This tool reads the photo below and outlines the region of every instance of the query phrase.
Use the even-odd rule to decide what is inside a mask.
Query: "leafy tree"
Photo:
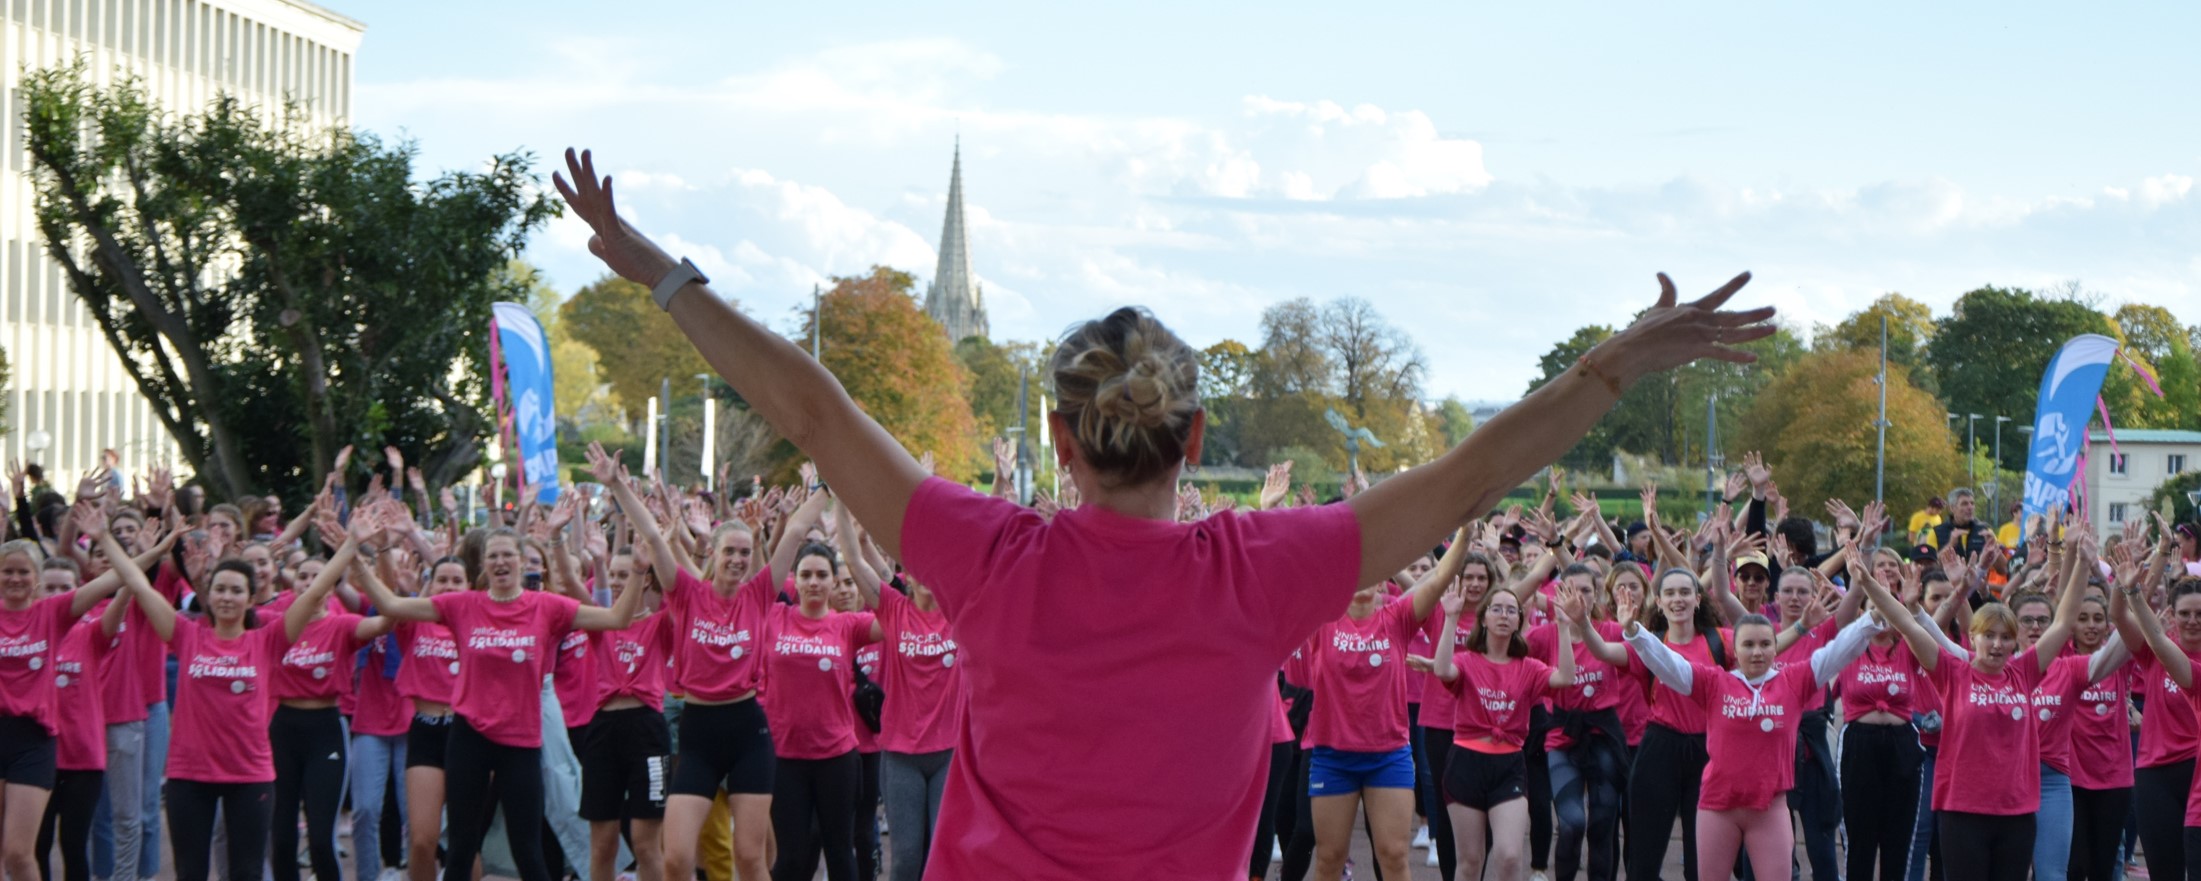
[[[1742,420],[1738,449],[1761,451],[1778,473],[1780,484],[1795,513],[1814,517],[1828,498],[1838,498],[1859,506],[1874,497],[1879,395],[1877,353],[1849,349],[1818,351],[1805,356],[1759,391]],[[1911,382],[1907,370],[1891,365],[1889,369],[1885,495],[1890,511],[1900,513],[1922,505],[1963,478],[1964,468],[1940,401]]]
[[[1030,398],[1028,416],[1034,423],[1032,430],[1036,433],[1036,421],[1044,417],[1038,398],[1046,389],[1047,376],[1043,372],[1041,345],[1029,342],[1001,344],[973,335],[955,344],[954,351],[957,359],[972,377],[971,408],[976,421],[978,438],[987,439],[1005,435],[1006,429],[1019,424],[1019,391]],[[1030,379],[1029,389],[1025,385],[1026,376]]]
[[[2201,426],[2201,366],[2185,329],[2167,309],[2153,305],[2125,304],[2112,315],[2126,351],[2155,372],[2164,397],[2158,398],[2131,369],[2114,365],[2103,394],[2118,425],[2139,428],[2185,428]]]
[[[1718,416],[1717,449],[1732,453],[1742,414],[1763,386],[1799,357],[1804,347],[1791,331],[1781,327],[1774,336],[1740,346],[1759,356],[1759,362],[1747,366],[1714,361],[1699,362],[1642,380],[1628,390],[1619,403],[1577,446],[1562,458],[1562,462],[1578,469],[1605,468],[1616,451],[1644,454],[1666,464],[1701,463],[1706,453],[1705,423],[1708,398]],[[1538,360],[1544,374],[1531,384],[1530,391],[1569,369],[1579,356],[1612,334],[1605,327],[1584,327]]]
[[[38,223],[47,250],[189,464],[218,496],[234,497],[272,490],[302,501],[345,444],[401,447],[435,485],[446,484],[477,465],[493,422],[485,412],[489,303],[521,295],[501,269],[553,213],[523,153],[494,157],[483,170],[415,180],[412,144],[389,145],[367,132],[310,129],[291,108],[274,124],[226,94],[198,113],[178,117],[155,109],[134,77],[99,89],[81,61],[27,74],[21,88]]]
[[[1243,435],[1243,416],[1248,405],[1247,396],[1259,359],[1258,353],[1237,340],[1225,339],[1201,351],[1200,387],[1203,406],[1207,412],[1202,454],[1202,465],[1243,465],[1246,457]]]
[[[1538,359],[1539,375],[1527,389],[1528,394],[1572,367],[1581,356],[1616,332],[1608,326],[1591,325],[1580,328],[1566,340],[1560,342]],[[1594,468],[1610,459],[1616,448],[1613,420],[1609,417],[1597,424],[1561,460],[1562,464],[1576,468]]]
[[[1931,374],[1922,371],[1926,352],[1936,329],[1930,306],[1898,293],[1883,294],[1866,308],[1850,315],[1832,328],[1825,328],[1815,335],[1815,348],[1848,349],[1878,352],[1882,338],[1882,318],[1886,318],[1886,336],[1889,364],[1905,367],[1915,379],[1931,383]]]
[[[1448,396],[1438,405],[1437,414],[1442,424],[1445,448],[1449,448],[1463,441],[1475,429],[1475,421],[1471,411],[1455,396]]]
[[[915,279],[907,273],[876,265],[864,276],[836,277],[820,303],[823,326],[821,362],[839,378],[855,402],[908,449],[918,453],[933,451],[944,475],[967,482],[978,472],[978,435],[970,401],[972,377],[957,359],[938,323],[923,312],[911,294]],[[792,479],[798,460],[791,446],[787,447],[773,475],[782,481]],[[806,316],[800,332],[807,339],[814,317]]]
[[[2173,523],[2201,523],[2201,514],[2197,512],[2187,493],[2201,490],[2201,470],[2194,470],[2171,476],[2151,492],[2144,504],[2147,510],[2153,512],[2163,512],[2167,510]]]
[[[1276,451],[1290,446],[1323,451],[1331,466],[1342,470],[1348,461],[1340,435],[1325,421],[1324,412],[1333,409],[1353,424],[1367,427],[1386,443],[1386,447],[1362,449],[1361,465],[1372,474],[1418,463],[1436,455],[1443,432],[1419,403],[1421,381],[1426,369],[1419,351],[1404,333],[1391,326],[1364,300],[1343,297],[1320,307],[1302,297],[1271,306],[1262,314],[1263,346],[1254,358],[1238,438],[1246,456],[1262,463],[1277,461]]]
[[[597,370],[631,423],[645,416],[648,399],[658,394],[663,380],[683,381],[712,370],[667,313],[658,308],[646,287],[609,274],[576,292],[559,307],[561,322],[568,334],[597,352]]]
[[[2072,337],[2087,333],[2115,334],[2109,320],[2081,301],[2045,298],[2026,290],[1987,287],[1969,291],[1958,299],[1950,315],[1938,321],[1928,352],[1930,367],[1949,412],[2007,416],[2027,425],[2034,414],[2040,377],[2057,350]],[[2001,467],[2021,470],[2027,452],[2025,444],[2005,444]]]

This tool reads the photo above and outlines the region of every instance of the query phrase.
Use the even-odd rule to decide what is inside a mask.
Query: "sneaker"
[[[1279,863],[1283,861],[1284,855],[1280,844],[1272,843],[1272,853],[1271,858],[1273,862]]]
[[[1353,877],[1353,865],[1349,860],[1343,865],[1340,880],[1341,881],[1352,881]]]
[[[1439,854],[1435,848],[1431,847],[1428,852],[1425,859],[1425,866],[1436,867],[1440,865]]]
[[[1412,842],[1411,846],[1415,848],[1422,848],[1426,849],[1432,847],[1432,838],[1428,825],[1423,825],[1419,829]]]
[[[1547,874],[1541,870],[1534,870],[1530,877],[1530,881],[1549,881]]]
[[[404,881],[404,874],[396,867],[385,867],[378,875],[377,881]]]

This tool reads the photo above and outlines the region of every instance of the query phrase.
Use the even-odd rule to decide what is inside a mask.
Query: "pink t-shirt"
[[[409,698],[447,705],[451,703],[461,665],[457,646],[448,628],[439,623],[415,622],[400,622],[394,632],[404,654],[397,682],[399,692]]]
[[[2049,671],[2036,686],[2032,698],[2034,713],[2039,721],[2040,756],[2042,763],[2069,776],[2072,772],[2072,736],[2075,706],[2079,695],[2086,686],[2088,657],[2084,655],[2066,654],[2054,660]]]
[[[267,690],[288,641],[280,622],[251,629],[228,641],[218,638],[212,625],[181,615],[175,621],[170,643],[178,658],[177,688],[167,769],[168,778],[208,783],[255,783],[275,780],[267,726],[274,702]]]
[[[878,681],[885,695],[878,743],[882,749],[905,754],[922,754],[954,748],[964,705],[963,679],[958,664],[958,647],[944,613],[936,607],[931,613],[922,612],[898,590],[882,589],[876,617],[884,637],[885,654]]]
[[[430,598],[442,622],[450,629],[462,660],[451,704],[455,712],[489,741],[513,747],[534,748],[542,746],[541,688],[559,641],[570,631],[579,606],[576,600],[539,591],[524,591],[508,603],[493,600],[485,590],[441,593]]]
[[[1034,511],[933,478],[917,489],[905,513],[901,546],[905,562],[935,593],[953,626],[968,703],[927,866],[932,879],[1080,879],[1100,877],[1234,877],[1245,870],[1264,793],[1276,670],[1309,633],[1340,615],[1357,587],[1361,553],[1357,520],[1345,505],[1215,515],[1190,524],[1130,518],[1090,505],[1045,520]]]
[[[875,683],[880,672],[881,647],[877,642],[857,648],[854,657],[855,669]],[[877,742],[878,734],[874,732],[859,718],[855,718],[852,728],[856,738],[858,753],[873,754],[882,751]],[[852,709],[853,713],[853,693],[851,693]],[[883,729],[883,707],[881,724]]]
[[[1434,649],[1434,637],[1430,628],[1424,628],[1416,631],[1410,638],[1407,650],[1408,654],[1424,657],[1433,657]],[[1433,676],[1409,675],[1404,682],[1408,704],[1417,708],[1424,700],[1425,680],[1434,681]],[[1441,614],[1432,614],[1428,618],[1440,620],[1437,626],[1441,626]],[[1439,689],[1432,688],[1427,690],[1434,691]]]
[[[105,668],[112,666],[110,648],[120,640],[102,633],[97,611],[82,616],[58,642],[52,656],[54,693],[58,727],[56,738],[56,767],[61,770],[105,770],[105,721],[101,698],[94,692]]]
[[[2077,697],[2075,707],[2070,713],[2073,718],[2070,743],[2073,756],[2071,782],[2076,787],[2092,790],[2107,790],[2134,786],[2134,772],[2130,717],[2127,712],[2131,678],[2136,671],[2123,667],[2100,682],[2085,687]]]
[[[1627,734],[1626,741],[1631,747],[1640,745],[1647,730],[1651,715],[1647,688],[1641,682],[1631,681],[1631,677],[1622,674],[1620,682],[1615,689],[1619,694],[1618,711]]]
[[[1944,650],[1928,677],[1943,696],[1943,726],[1932,788],[1933,809],[2005,816],[2036,813],[2039,806],[2039,721],[2032,709],[2031,693],[2044,677],[2033,653],[2029,649],[2008,660],[2000,673],[1992,676],[1976,671],[1968,661]]]
[[[601,633],[575,630],[566,634],[559,643],[553,669],[553,690],[558,700],[564,726],[570,729],[585,726],[593,719],[602,700],[602,665],[597,657],[601,649]]]
[[[1619,671],[1595,657],[1584,642],[1572,641],[1572,652],[1576,669],[1573,685],[1551,691],[1548,697],[1548,708],[1558,711],[1592,713],[1605,710],[1620,710],[1625,691],[1636,690],[1633,683],[1623,683]],[[1558,640],[1556,625],[1547,623],[1530,629],[1527,638],[1530,656],[1550,665],[1556,664]],[[1561,725],[1554,723],[1546,735],[1545,748],[1553,751],[1569,749],[1574,745]],[[1595,623],[1601,636],[1609,643],[1621,642],[1622,626],[1615,622],[1600,621]],[[1625,718],[1622,731],[1613,733],[1625,737]]]
[[[856,647],[869,643],[874,616],[867,612],[846,613],[828,612],[818,620],[806,617],[797,607],[781,604],[768,611],[765,624],[766,676],[763,705],[779,759],[826,759],[855,750],[852,659]]]
[[[1788,649],[1778,654],[1772,668],[1776,673],[1790,664],[1808,665],[1812,654],[1832,641],[1841,629],[1839,622],[1830,618],[1793,641]],[[1804,703],[1806,710],[1823,707],[1827,703],[1828,693],[1825,687],[1814,684]],[[1774,621],[1779,622],[1778,616],[1770,616]]]
[[[1900,637],[1891,645],[1868,644],[1858,659],[1843,670],[1834,681],[1842,701],[1844,723],[1852,723],[1873,712],[1886,712],[1906,720],[1910,719],[1922,679],[1915,656]]]
[[[1761,810],[1794,786],[1794,768],[1800,717],[1810,707],[1809,698],[1819,690],[1808,660],[1788,664],[1755,689],[1734,673],[1704,664],[1692,664],[1692,689],[1688,699],[1702,710],[1707,721],[1706,749],[1710,759],[1702,775],[1699,808],[1706,811]]]
[[[138,611],[134,600],[126,597],[118,601],[130,603],[116,632],[108,638],[98,668],[98,681],[94,690],[99,694],[104,724],[112,725],[146,720],[149,707],[141,696],[137,681],[138,663],[136,653],[141,635],[149,637],[158,645],[157,637],[152,637],[142,618],[133,619],[132,615]],[[96,615],[104,612],[107,604],[119,600],[112,599],[101,602],[92,612]]]
[[[712,703],[732,701],[759,688],[765,673],[759,655],[766,611],[774,602],[776,592],[769,565],[762,564],[727,597],[719,596],[710,584],[681,571],[676,577],[674,589],[666,595],[664,609],[675,623],[674,689],[693,700]]]
[[[1706,721],[1702,708],[1694,701],[1686,699],[1659,683],[1630,645],[1628,673],[1650,689],[1648,700],[1650,711],[1648,722],[1685,734],[1706,734]],[[1691,664],[1718,667],[1711,652],[1709,639],[1700,631],[1692,641],[1684,645],[1667,645]],[[1719,631],[1722,648],[1727,660],[1732,663],[1736,651],[1732,631],[1722,627]]]
[[[140,700],[148,706],[169,700],[166,665],[172,649],[169,643],[161,640],[152,630],[140,609],[133,608],[126,611],[124,633],[135,632],[138,636],[132,641],[131,652],[135,661],[134,683]],[[192,589],[173,562],[163,562],[153,580],[153,589],[172,606],[177,606]]]
[[[19,610],[0,609],[0,715],[28,718],[37,721],[50,735],[56,732],[54,713],[54,671],[50,656],[76,618],[71,609],[73,595],[64,594],[40,599]]]
[[[602,686],[599,705],[620,697],[631,697],[655,711],[662,712],[672,643],[671,617],[661,611],[647,616],[622,629],[602,632],[595,656],[599,661]]]
[[[304,699],[334,699],[340,697],[351,676],[360,644],[356,637],[357,627],[363,619],[360,615],[331,613],[309,622],[284,652],[269,685],[271,697],[278,701]],[[278,616],[268,616],[264,626],[283,627],[283,620]]]
[[[1386,752],[1409,746],[1404,680],[1412,673],[1403,663],[1412,634],[1420,629],[1411,601],[1400,600],[1382,606],[1365,619],[1355,620],[1347,614],[1317,628],[1309,641],[1316,699],[1305,737],[1306,745],[1355,752]],[[1454,715],[1460,712],[1456,693]]]
[[[2140,682],[2144,703],[2136,764],[2142,768],[2157,767],[2195,758],[2197,744],[2201,739],[2201,726],[2187,704],[2184,693],[2162,668],[2155,655],[2144,646],[2133,647],[2135,674]],[[2189,662],[2201,668],[2201,656],[2189,656]]]
[[[386,674],[388,652],[402,651],[393,636],[385,635],[368,642],[353,658],[365,657],[363,664],[356,662],[346,668],[347,676],[356,676],[356,684],[348,691],[354,700],[352,711],[352,733],[390,738],[407,734],[413,713],[411,701],[400,692],[398,680]],[[401,660],[399,669],[401,677],[405,661]]]
[[[1270,724],[1270,739],[1272,744],[1290,743],[1295,737],[1289,717],[1289,707],[1279,693],[1276,701]]]
[[[1436,687],[1426,687],[1423,692],[1419,723],[1423,728],[1434,728],[1449,732],[1453,729],[1455,699],[1450,691],[1437,682]],[[1440,612],[1433,612],[1424,620],[1422,629],[1412,645],[1421,646],[1426,642],[1428,647],[1419,649],[1409,648],[1412,653],[1428,656],[1433,652],[1434,641],[1443,625],[1444,617]],[[1472,633],[1474,624],[1471,615],[1463,614],[1455,626],[1455,647],[1465,647]],[[1433,674],[1413,673],[1410,678],[1429,680],[1435,682]]]
[[[1454,697],[1454,739],[1457,744],[1485,740],[1519,750],[1526,740],[1532,708],[1550,691],[1551,667],[1534,657],[1514,658],[1503,664],[1492,663],[1482,652],[1455,652],[1454,661],[1460,675],[1445,687]]]

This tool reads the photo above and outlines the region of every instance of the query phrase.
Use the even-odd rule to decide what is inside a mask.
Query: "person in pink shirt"
[[[51,653],[82,615],[115,590],[115,579],[98,579],[65,595],[40,596],[40,568],[46,556],[37,541],[19,540],[0,544],[0,788],[0,867],[10,877],[28,879],[37,873],[34,846],[56,778],[58,722],[54,702],[56,672],[51,662]],[[92,517],[103,532],[105,516],[97,514],[96,501],[79,503],[69,512],[88,533]]]
[[[1434,675],[1454,699],[1454,749],[1443,784],[1451,801],[1448,811],[1458,852],[1456,865],[1471,878],[1484,877],[1484,844],[1486,829],[1492,841],[1490,875],[1496,878],[1520,878],[1526,857],[1522,846],[1529,824],[1523,744],[1529,733],[1529,713],[1551,690],[1569,687],[1576,681],[1572,633],[1587,606],[1577,591],[1566,591],[1566,600],[1551,604],[1558,628],[1558,650],[1554,666],[1529,656],[1528,642],[1521,637],[1522,616],[1520,599],[1508,591],[1486,592],[1467,643],[1455,653],[1457,625],[1465,604],[1465,589],[1454,585],[1440,599],[1445,618],[1434,648]]]
[[[1853,561],[1848,574],[1853,588],[1864,587],[1882,622],[1899,629],[1923,672],[1943,696],[1941,741],[1932,784],[1945,876],[1953,881],[1983,881],[2023,877],[2033,863],[2035,817],[2041,805],[2041,775],[2029,770],[2040,766],[2040,722],[2033,710],[2033,697],[2067,638],[2068,628],[2051,627],[2033,649],[2019,651],[2018,617],[2006,606],[1991,601],[1972,613],[1970,655],[1941,642],[1930,627],[1910,615],[1869,570]]]
[[[610,630],[628,626],[642,594],[630,591],[611,608],[583,607],[570,598],[523,587],[524,562],[519,534],[503,528],[490,530],[481,544],[483,589],[410,598],[395,596],[364,568],[354,570],[362,587],[381,614],[392,619],[442,623],[450,628],[460,655],[460,669],[453,691],[453,720],[444,758],[450,837],[445,866],[466,872],[477,856],[490,816],[491,779],[493,774],[512,854],[523,881],[552,881],[540,840],[543,821],[542,726],[542,685],[558,643],[571,629]]]
[[[459,650],[449,629],[441,623],[400,621],[393,632],[403,656],[397,678],[398,690],[412,702],[412,715],[406,736],[404,796],[408,818],[442,817],[445,805],[445,757],[452,723],[451,703],[460,669]],[[436,881],[437,856],[442,836],[442,824],[422,821],[408,824],[407,867],[410,881]],[[458,556],[445,556],[432,565],[421,597],[428,597],[470,590],[465,563]]]
[[[2119,631],[2123,642],[2134,654],[2134,671],[2143,700],[2134,783],[2134,800],[2142,853],[2150,878],[2174,878],[2185,871],[2185,810],[2189,794],[2194,788],[2196,747],[2201,741],[2201,728],[2180,684],[2169,675],[2166,665],[2158,658],[2151,644]],[[2201,655],[2201,579],[2174,576],[2164,608],[2169,639],[2191,666]],[[2113,627],[2118,625],[2115,595],[2111,597]]]
[[[106,759],[105,728],[100,682],[121,642],[117,635],[129,602],[103,601],[102,606],[81,616],[56,645],[50,660],[53,670],[56,719],[56,778],[44,821],[38,830],[36,850],[41,878],[54,878],[48,862],[58,833],[65,881],[89,881],[91,876],[90,837],[92,818],[102,790]],[[40,570],[41,593],[48,598],[69,594],[81,586],[79,563],[66,557],[47,558]]]
[[[1440,875],[1451,877],[1455,874],[1458,851],[1452,839],[1452,824],[1444,807],[1449,801],[1442,785],[1452,750],[1454,701],[1451,693],[1440,686],[1425,687],[1417,737],[1434,783],[1428,796],[1438,810],[1440,821],[1430,824],[1430,851],[1436,857]],[[1471,528],[1467,552],[1459,557],[1455,579],[1465,592],[1465,602],[1471,607],[1479,607],[1499,575],[1493,560],[1475,550],[1480,526]],[[1474,621],[1463,621],[1454,623],[1456,644],[1466,644],[1472,632]],[[1434,652],[1434,629],[1443,625],[1442,616],[1431,616],[1423,633]]]
[[[1857,661],[1844,668],[1833,686],[1840,696],[1843,716],[1840,780],[1848,845],[1846,877],[1859,881],[1872,881],[1875,875],[1884,881],[1899,881],[1905,877],[1917,808],[1923,756],[1912,717],[1925,709],[1917,700],[1925,678],[1899,632],[1885,627],[1870,640]],[[1898,601],[1915,613],[1919,602],[1919,584],[1914,571],[1908,575],[1896,552],[1882,548],[1872,555],[1875,576],[1882,584],[1899,586]]]
[[[588,453],[593,474],[609,491],[634,528],[637,547],[646,550],[653,575],[664,585],[663,603],[672,631],[673,690],[684,695],[674,772],[668,788],[663,825],[664,878],[686,880],[695,872],[696,847],[715,794],[724,791],[734,822],[733,845],[736,874],[745,879],[766,877],[776,761],[772,731],[758,697],[765,673],[763,662],[766,619],[778,596],[774,573],[790,571],[796,546],[784,542],[762,567],[752,565],[754,537],[740,520],[728,520],[711,531],[703,572],[692,573],[629,482],[623,465],[592,443]],[[798,535],[814,522],[825,501],[822,493],[804,513],[801,528],[787,527]]]
[[[2154,667],[2178,689],[2172,698],[2183,701],[2189,715],[2201,713],[2201,698],[2196,698],[2196,657],[2201,655],[2185,646],[2201,644],[2201,577],[2177,577],[2169,591],[2168,608],[2178,634],[2166,633],[2162,622],[2146,608],[2145,592],[2140,584],[2120,584],[2110,599],[2110,617],[2127,644],[2142,648],[2154,658]],[[2201,867],[2201,779],[2197,779],[2182,805],[2184,877],[2192,877]],[[2164,877],[2182,877],[2176,871]]]
[[[882,548],[934,591],[968,657],[969,703],[926,872],[935,880],[1234,876],[1245,868],[1261,801],[1275,671],[1308,634],[1336,618],[1356,590],[1382,581],[1573,445],[1639,378],[1704,357],[1751,360],[1726,345],[1764,337],[1772,310],[1716,311],[1749,279],[1742,275],[1702,300],[1683,305],[1667,280],[1653,309],[1437,460],[1360,492],[1342,505],[1214,515],[1189,524],[1176,522],[1177,475],[1198,460],[1205,417],[1198,402],[1198,354],[1144,310],[1126,308],[1069,330],[1049,363],[1058,404],[1048,415],[1060,470],[1085,502],[1052,517],[936,479],[853,402],[828,371],[797,346],[714,295],[692,264],[674,260],[618,216],[610,186],[587,154],[570,153],[558,190],[593,231],[591,249],[621,276],[648,287],[704,356],[766,422],[810,457]]]
[[[2070,718],[2068,741],[2072,803],[2072,828],[2067,877],[2076,881],[2118,881],[2122,866],[2119,853],[2134,782],[2134,756],[2129,715],[2131,656],[2109,622],[2106,594],[2090,583],[2081,597],[2072,630],[2071,651],[2059,664],[2083,663],[2090,674],[2105,668],[2112,672],[2105,678],[2094,677],[2061,713]],[[2138,566],[2127,565],[2132,581],[2138,580]]]
[[[855,683],[850,695],[852,709],[856,715],[855,733],[860,764],[857,794],[853,808],[856,868],[859,878],[877,878],[882,857],[879,830],[882,753],[878,741],[882,721],[876,711],[883,711],[883,691],[878,690],[877,680],[882,674],[882,644],[877,638],[856,650],[851,670]],[[842,557],[835,570],[835,578],[829,590],[829,606],[834,612],[849,613],[869,611],[849,563],[862,552],[846,550],[852,544],[846,531],[836,537],[835,547]],[[867,684],[882,700],[867,709],[861,698]]]
[[[1552,783],[1557,829],[1553,877],[1570,881],[1586,866],[1589,881],[1612,881],[1617,868],[1618,822],[1622,801],[1620,791],[1629,764],[1626,722],[1619,712],[1630,693],[1640,698],[1642,690],[1554,622],[1533,627],[1526,636],[1530,657],[1556,666],[1563,655],[1571,658],[1575,674],[1572,684],[1553,690],[1549,697],[1552,718],[1545,744],[1545,759]],[[1584,604],[1582,627],[1595,628],[1606,642],[1619,642],[1622,627],[1612,619],[1612,604],[1598,601],[1597,577],[1589,567],[1577,563],[1563,572],[1556,597],[1559,605]],[[1605,581],[1619,587],[1624,581],[1640,603],[1642,570],[1633,563],[1618,563]]]
[[[667,666],[672,644],[668,618],[654,599],[661,594],[649,568],[629,547],[613,553],[606,567],[613,604],[630,591],[644,595],[628,627],[593,633],[589,661],[594,665],[597,697],[592,719],[575,742],[583,775],[579,813],[591,828],[590,881],[614,881],[623,823],[628,828],[639,881],[659,881],[664,853],[660,845],[666,793],[663,784],[671,770],[671,731],[664,716]]]
[[[269,695],[278,703],[270,717],[268,735],[275,774],[269,844],[274,853],[295,854],[299,846],[298,816],[302,807],[306,818],[306,844],[316,878],[337,877],[341,870],[335,843],[335,824],[342,805],[349,747],[338,705],[356,665],[355,654],[362,645],[388,632],[393,622],[381,616],[370,618],[331,609],[331,595],[359,551],[359,529],[353,529],[315,578],[285,606],[282,618],[288,641],[268,682]],[[298,881],[297,861],[276,859],[269,864],[275,881]]]

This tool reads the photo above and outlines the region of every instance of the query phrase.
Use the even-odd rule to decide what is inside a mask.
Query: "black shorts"
[[[579,757],[582,776],[579,815],[589,822],[662,819],[664,812],[671,734],[662,712],[644,706],[598,712],[592,723],[581,731]]]
[[[1474,810],[1487,812],[1494,806],[1525,797],[1525,759],[1523,753],[1491,754],[1464,748],[1454,748],[1449,754],[1445,771],[1444,791],[1454,803]]]
[[[680,719],[679,747],[670,793],[713,798],[721,789],[730,794],[772,795],[776,758],[766,718],[758,700],[754,698],[731,704],[715,705],[685,704]]]
[[[407,735],[406,768],[424,767],[442,770],[445,766],[445,758],[454,715],[426,716],[416,714],[410,724]]]
[[[0,780],[9,785],[24,785],[52,791],[56,774],[56,740],[37,719],[21,716],[0,716]]]

